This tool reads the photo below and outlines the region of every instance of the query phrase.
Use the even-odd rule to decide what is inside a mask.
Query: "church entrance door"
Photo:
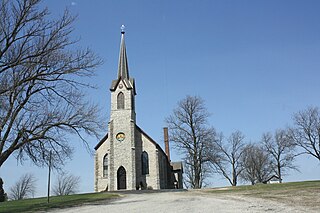
[[[117,172],[117,188],[118,190],[122,189],[126,189],[126,171],[124,167],[122,166],[120,167],[119,168]]]

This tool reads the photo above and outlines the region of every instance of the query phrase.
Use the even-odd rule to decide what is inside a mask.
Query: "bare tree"
[[[78,190],[79,185],[80,181],[80,177],[79,176],[75,176],[71,174],[65,173],[61,173],[63,174],[59,175],[56,183],[53,188],[53,193],[56,195],[68,195],[76,193]]]
[[[294,160],[297,155],[295,153],[295,145],[291,140],[288,134],[288,131],[284,130],[276,130],[274,137],[271,133],[267,133],[263,134],[262,139],[262,143],[263,143],[266,150],[270,155],[271,159],[271,165],[274,173],[278,176],[280,183],[282,182],[282,178],[286,170],[293,169],[297,170],[297,168],[294,164]]]
[[[214,157],[210,159],[215,172],[219,174],[224,176],[229,182],[232,186],[236,186],[238,182],[238,178],[243,170],[241,159],[244,149],[245,144],[244,141],[245,136],[239,131],[236,131],[231,134],[229,138],[225,141],[221,135],[219,140],[216,140],[214,148],[215,150],[210,153],[215,153]]]
[[[304,150],[301,154],[307,154],[312,156],[316,158],[320,161],[320,113],[318,107],[310,107],[305,110],[299,112],[295,114],[293,118],[294,122],[294,126],[290,130],[290,135],[291,139],[296,145]]]
[[[27,198],[33,197],[36,189],[35,182],[36,184],[36,180],[33,174],[28,173],[28,174],[23,175],[13,186],[9,189],[10,193],[9,197],[14,200],[19,200]]]
[[[97,106],[85,101],[83,89],[90,87],[84,81],[83,77],[89,77],[94,74],[94,70],[102,61],[89,49],[81,50],[76,45],[77,41],[71,40],[72,26],[75,18],[66,10],[62,17],[52,20],[49,16],[48,9],[41,9],[40,0],[19,0],[13,1],[3,0],[0,4],[0,136],[0,167],[14,152],[21,161],[28,157],[38,166],[42,166],[47,163],[50,150],[52,150],[54,167],[63,164],[65,158],[70,156],[72,150],[67,135],[74,134],[80,137],[82,141],[86,144],[84,133],[97,137],[102,123],[99,119]]]
[[[3,188],[3,185],[4,183],[1,177],[0,178],[0,202],[4,202],[6,199],[6,194]]]
[[[253,144],[248,144],[250,145],[246,145],[242,158],[242,162],[244,170],[242,172],[240,176],[243,180],[248,181],[253,185],[257,183],[262,183],[266,181],[270,176],[272,174],[272,170],[271,163],[268,153],[261,147],[257,145]]]
[[[173,112],[166,120],[170,130],[169,135],[170,139],[181,153],[185,155],[185,162],[186,166],[185,170],[186,178],[186,182],[193,188],[200,188],[203,186],[204,180],[208,171],[208,158],[205,153],[214,141],[216,136],[216,133],[214,129],[208,126],[207,121],[209,114],[202,99],[196,96],[188,96],[179,102],[177,108]]]

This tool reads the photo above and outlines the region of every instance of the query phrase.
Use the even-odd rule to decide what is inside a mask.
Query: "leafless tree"
[[[242,172],[240,176],[243,180],[248,181],[253,185],[257,183],[262,183],[266,181],[270,176],[272,174],[272,170],[271,161],[268,153],[260,146],[253,144],[249,144],[245,146],[244,152],[242,158],[242,162],[244,170]]]
[[[280,183],[282,182],[282,177],[283,179],[284,172],[290,169],[294,169],[297,170],[297,168],[294,164],[294,160],[297,155],[295,152],[295,145],[291,140],[288,134],[288,131],[284,130],[276,130],[274,137],[271,133],[267,133],[263,134],[262,139],[262,145],[263,143],[266,150],[270,155],[271,159],[271,165],[274,173],[278,176]]]
[[[181,153],[185,155],[185,167],[186,181],[190,186],[192,188],[201,188],[203,185],[209,165],[208,158],[205,153],[207,148],[210,148],[211,144],[214,142],[216,135],[214,128],[208,126],[207,119],[209,114],[202,99],[196,96],[188,96],[179,102],[177,108],[173,112],[166,120],[169,127],[169,135],[170,139]]]
[[[320,113],[318,107],[310,107],[305,110],[299,112],[295,114],[293,118],[294,122],[294,126],[290,130],[290,135],[291,139],[296,145],[304,150],[301,154],[307,154],[312,156],[316,158],[320,161]]]
[[[76,45],[77,41],[71,39],[72,27],[75,18],[66,10],[62,17],[55,20],[49,17],[48,8],[41,9],[40,0],[18,0],[14,1],[4,0],[0,3],[0,138],[0,166],[14,153],[21,161],[28,157],[38,166],[44,166],[48,161],[49,152],[52,151],[52,160],[54,167],[63,164],[65,158],[69,156],[72,152],[67,135],[74,134],[80,137],[82,141],[86,144],[85,134],[97,136],[102,123],[99,119],[97,106],[92,104],[85,100],[83,90],[91,86],[82,82],[94,74],[94,70],[102,61],[89,49],[81,50]]]
[[[4,183],[1,177],[0,178],[0,202],[4,202],[6,199],[6,193],[4,192],[3,185]]]
[[[35,182],[36,184],[36,180],[33,174],[28,173],[28,174],[23,175],[9,190],[10,191],[9,194],[10,199],[15,200],[19,200],[27,198],[33,197],[36,189]]]
[[[75,176],[71,174],[65,173],[61,173],[63,174],[59,175],[56,183],[53,188],[53,193],[58,196],[61,195],[68,195],[76,193],[78,190],[79,185],[80,181],[80,177],[79,176]]]
[[[233,132],[227,140],[224,140],[221,135],[219,140],[216,140],[214,148],[216,150],[211,152],[216,154],[211,160],[211,162],[215,172],[219,174],[224,176],[229,182],[232,186],[236,186],[238,182],[238,178],[243,170],[241,159],[244,149],[245,144],[244,140],[245,136],[239,131],[235,131],[237,132]]]

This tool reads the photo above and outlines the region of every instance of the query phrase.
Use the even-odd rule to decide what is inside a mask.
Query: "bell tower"
[[[135,160],[136,156],[135,149],[135,128],[136,124],[135,101],[135,95],[136,95],[134,79],[129,77],[129,73],[125,41],[125,32],[124,25],[121,26],[121,40],[119,58],[117,79],[113,80],[110,88],[111,94],[111,112],[108,130],[110,139],[109,148],[109,184],[110,190],[127,189],[136,189],[136,167]]]

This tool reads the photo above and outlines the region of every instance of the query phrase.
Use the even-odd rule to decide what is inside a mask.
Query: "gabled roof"
[[[181,170],[183,174],[183,165],[181,161],[179,162],[171,162],[172,169],[173,171],[177,171]]]
[[[281,180],[277,175],[273,175],[269,177],[266,181],[266,182],[273,181],[277,181]]]
[[[165,153],[157,142],[156,142],[146,133],[142,130],[139,126],[135,125],[138,131],[142,134],[147,138],[148,138],[148,140],[154,144],[157,148],[158,149],[165,154]],[[94,148],[96,151],[108,138],[108,132],[99,142]]]
[[[159,151],[163,153],[164,156],[166,156],[167,161],[170,165],[171,166],[173,171],[181,171],[183,174],[183,165],[181,161],[177,162],[169,162],[168,156],[166,154],[158,143],[156,142],[146,133],[138,126],[136,125],[137,130],[147,138],[148,138],[148,140],[154,144]]]
[[[96,150],[106,141],[108,137],[108,132],[99,142],[94,148]]]
[[[172,170],[175,171],[179,171],[180,169],[183,173],[183,166],[182,162],[169,162],[168,158],[166,154],[158,143],[156,142],[146,133],[137,125],[135,125],[136,129],[143,135],[152,143],[156,146],[156,148],[166,156],[167,162],[172,166]],[[108,132],[99,142],[94,148],[96,151],[108,138]]]
[[[151,142],[155,145],[156,145],[158,149],[160,149],[164,154],[164,152],[161,147],[160,147],[158,143],[157,143],[146,133],[142,130],[139,126],[135,125],[138,131],[142,134],[147,138],[148,138],[150,142]],[[94,148],[96,151],[108,138],[108,132],[99,142]]]
[[[124,86],[128,89],[133,89],[134,91],[134,95],[136,95],[135,87],[135,83],[134,78],[124,79],[118,78],[117,80],[113,80],[110,88],[111,91],[115,91],[118,85],[121,80],[124,82]]]
[[[146,133],[137,125],[136,126],[137,130],[147,138],[148,138],[149,141],[155,145],[158,150],[164,154],[164,156],[166,156],[168,163],[169,161],[169,160],[166,154],[158,143],[156,142]]]
[[[156,142],[146,133],[137,125],[136,126],[137,130],[147,138],[148,138],[150,142],[152,142],[155,146],[156,144],[157,148],[160,148],[163,153],[164,153],[164,152],[158,143]]]

